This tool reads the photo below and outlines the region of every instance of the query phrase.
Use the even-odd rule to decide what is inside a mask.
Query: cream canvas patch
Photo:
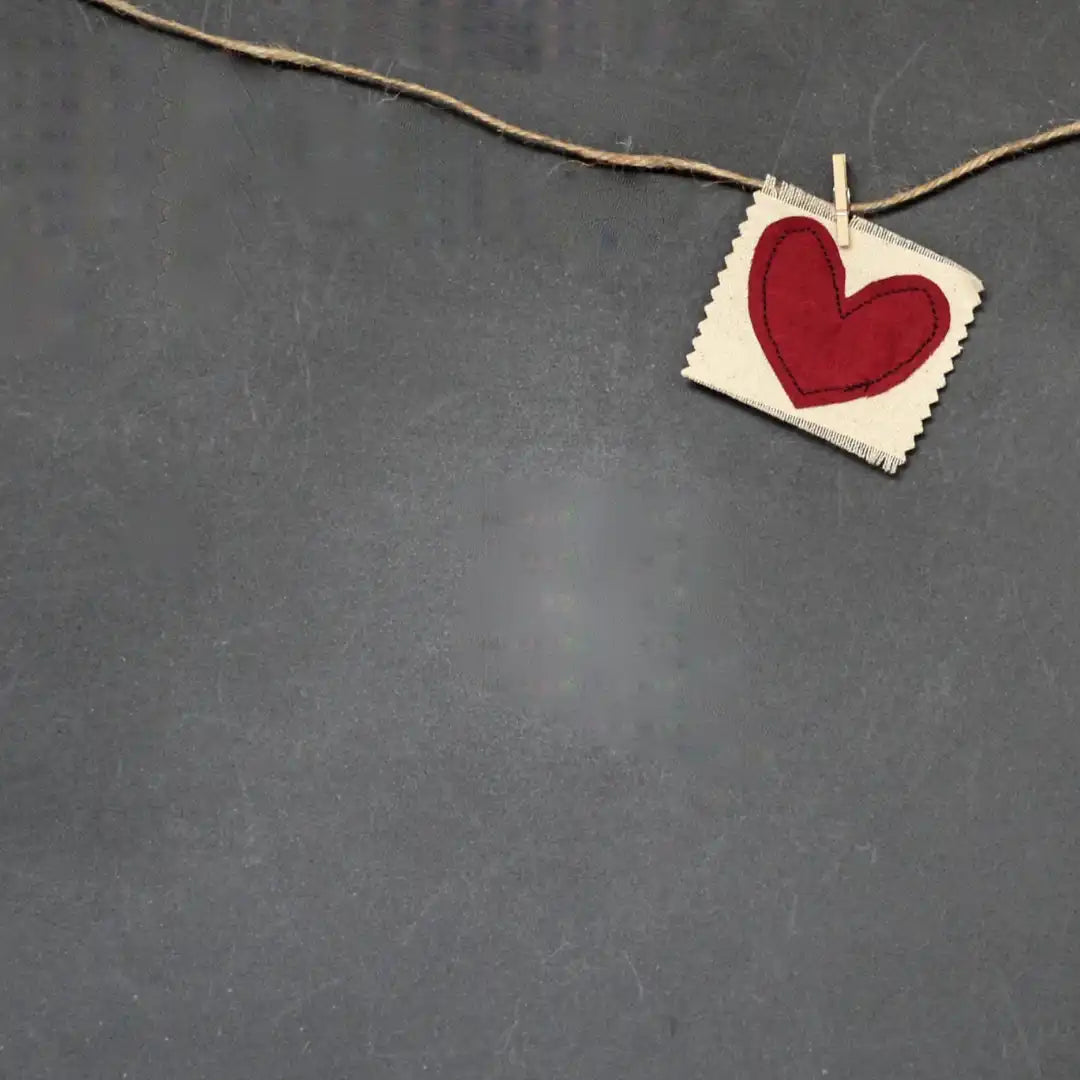
[[[835,210],[828,202],[769,176],[750,207],[708,303],[683,376],[828,441],[893,474],[904,461],[945,384],[980,299],[981,281],[959,265],[864,219],[852,216],[850,246],[838,249],[834,237]]]

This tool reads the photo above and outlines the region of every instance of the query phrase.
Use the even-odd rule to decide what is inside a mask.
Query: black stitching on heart
[[[802,396],[827,393],[844,392],[868,388],[885,379],[912,362],[937,334],[939,326],[939,318],[934,296],[919,286],[911,286],[887,291],[863,301],[846,313],[842,309],[842,299],[831,255],[819,236],[815,227],[809,225],[786,231],[774,241],[772,249],[767,259],[761,281],[762,314],[767,334],[778,359],[794,385]],[[911,354],[908,358],[873,379],[836,387],[825,387],[809,390],[802,388],[782,354],[769,324],[766,288],[769,272],[776,254],[784,240],[800,233],[810,233],[820,249],[829,269],[838,314],[842,321],[855,312],[885,296],[913,292],[917,292],[926,297],[930,304],[933,323],[931,333]]]

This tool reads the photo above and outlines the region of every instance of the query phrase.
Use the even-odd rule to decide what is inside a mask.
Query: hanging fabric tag
[[[980,299],[981,281],[953,262],[860,217],[850,218],[850,245],[840,250],[834,237],[836,209],[824,200],[770,177],[756,194],[715,287],[682,375],[828,441],[893,474],[904,461],[945,384]]]

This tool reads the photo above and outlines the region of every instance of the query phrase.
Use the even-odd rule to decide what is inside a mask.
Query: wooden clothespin
[[[850,245],[850,229],[849,225],[850,207],[850,191],[848,186],[846,154],[832,154],[834,190],[834,197],[836,213],[836,239],[839,247],[846,247]]]

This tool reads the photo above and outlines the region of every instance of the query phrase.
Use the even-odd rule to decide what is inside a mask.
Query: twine
[[[508,122],[438,89],[277,45],[266,45],[218,35],[147,11],[125,0],[82,0],[149,28],[268,64],[321,73],[418,100],[461,117],[516,142],[591,165],[622,170],[676,174],[724,183],[752,191],[763,187],[764,180],[701,161],[671,155],[616,152],[572,142]],[[890,210],[923,198],[1005,160],[1080,136],[1080,119],[1006,143],[976,155],[938,176],[880,199],[851,203],[851,211],[864,215]]]

